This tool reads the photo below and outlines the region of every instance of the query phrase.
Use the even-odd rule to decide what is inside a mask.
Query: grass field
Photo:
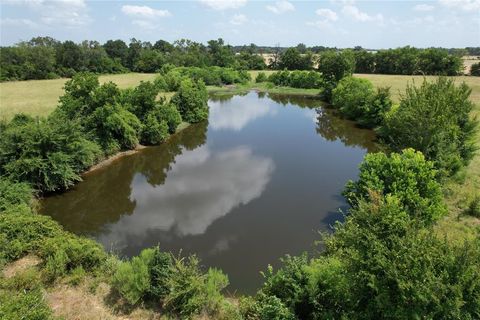
[[[0,119],[9,119],[17,113],[22,112],[27,114],[44,116],[51,112],[56,106],[59,98],[63,93],[63,89],[64,83],[69,79],[56,79],[52,80],[38,80],[22,81],[6,82],[0,83]],[[99,76],[100,82],[104,82],[113,81],[122,88],[132,87],[138,84],[142,80],[151,80],[156,76],[153,74],[128,73],[130,74],[106,75]]]

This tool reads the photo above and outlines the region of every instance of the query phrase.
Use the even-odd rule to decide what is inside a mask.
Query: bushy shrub
[[[112,285],[131,305],[135,304],[145,296],[150,288],[150,279],[149,266],[154,257],[155,253],[155,249],[143,249],[139,256],[134,257],[129,261],[122,262],[113,276]]]
[[[138,138],[141,126],[141,123],[137,117],[122,106],[117,104],[113,105],[106,105],[97,109],[88,120],[87,127],[93,131],[103,149],[108,155],[122,149],[133,149],[139,143]]]
[[[144,121],[142,130],[141,131],[141,144],[152,145],[159,144],[167,139],[169,135],[169,130],[167,122],[163,120],[159,121],[157,117],[154,112],[150,112],[146,117]]]
[[[184,79],[181,83],[180,87],[177,93],[172,97],[171,101],[179,111],[183,120],[190,123],[195,123],[208,119],[208,96],[206,88],[203,82],[195,82],[189,79]]]
[[[155,115],[158,119],[167,123],[168,127],[168,132],[171,134],[175,133],[178,126],[182,121],[182,117],[181,117],[180,113],[174,105],[169,103],[167,104],[159,104],[154,110]]]
[[[143,121],[148,113],[154,109],[156,105],[156,99],[159,92],[158,86],[149,81],[141,81],[139,85],[130,91],[125,102],[128,104],[128,110],[138,117],[137,118]]]
[[[475,63],[471,65],[470,74],[470,75],[475,76],[480,76],[480,62],[476,63]]]
[[[267,75],[263,72],[259,72],[256,77],[255,80],[256,83],[259,83],[266,82],[268,79]]]
[[[292,72],[284,70],[273,73],[268,77],[268,80],[277,86],[287,86],[297,88],[307,88],[305,89],[321,88],[323,85],[323,80],[321,74],[317,72],[313,71],[292,71]]]
[[[480,195],[478,194],[477,194],[471,199],[470,199],[467,207],[464,212],[464,214],[475,217],[480,218]]]
[[[63,233],[62,229],[57,222],[53,221],[50,217],[36,214],[29,214],[13,213],[11,214],[0,214],[0,235],[3,235],[4,242],[0,249],[5,259],[9,261],[19,258],[29,253],[36,253],[45,240],[54,237],[61,236]]]
[[[33,290],[20,290],[13,292],[0,290],[0,319],[18,319],[41,320],[47,320],[54,319],[52,312],[45,299],[44,300],[44,295],[40,289]]]
[[[25,116],[15,116],[3,131],[0,140],[0,171],[13,180],[27,182],[40,191],[54,191],[68,188],[80,179],[78,173],[89,167],[100,157],[102,153],[98,145],[87,139],[78,121],[71,121],[65,118],[60,112],[45,119],[41,118],[35,119]]]
[[[371,191],[385,196],[389,195],[397,198],[408,214],[420,224],[431,224],[446,213],[446,208],[443,202],[443,197],[441,187],[437,180],[437,172],[434,168],[434,164],[430,161],[425,160],[423,154],[412,149],[406,149],[401,154],[393,153],[389,156],[383,153],[377,153],[367,154],[360,167],[359,179],[355,182],[351,181],[348,182],[343,193],[350,205],[357,206],[361,199],[369,199]]]
[[[161,252],[158,247],[154,248],[154,253],[149,265],[150,283],[150,288],[148,289],[148,293],[149,297],[158,301],[163,301],[170,292],[169,279],[174,271],[173,265],[174,261],[171,253]]]
[[[332,92],[332,103],[333,107],[339,110],[341,114],[349,119],[356,121],[363,126],[368,127],[374,127],[381,124],[387,112],[391,109],[392,103],[389,96],[389,88],[379,88],[376,92],[370,80],[348,76],[342,79]]]
[[[34,194],[32,189],[29,184],[25,183],[16,183],[4,178],[0,178],[0,212],[13,212],[30,213],[32,208],[34,204]]]
[[[322,92],[322,96],[325,101],[331,102],[332,94],[333,89],[334,89],[339,81],[344,77],[352,75],[354,69],[355,63],[353,52],[346,50],[340,52],[330,51],[323,52],[318,59],[318,70],[322,75],[324,83]]]
[[[307,255],[305,254],[296,257],[288,256],[280,260],[282,261],[282,267],[277,271],[275,273],[270,265],[267,272],[263,273],[265,279],[262,287],[261,292],[267,296],[275,296],[292,312],[302,317],[303,317],[309,314],[311,310],[311,306],[308,301],[308,294],[307,290],[309,281],[307,272],[305,268],[309,262]]]
[[[452,79],[439,78],[433,82],[424,81],[420,87],[409,85],[405,94],[401,99],[400,106],[385,118],[384,124],[379,132],[382,140],[395,151],[399,151],[405,148],[413,148],[423,153],[428,160],[434,161],[437,168],[441,170],[443,174],[452,174],[471,160],[476,150],[475,142],[475,136],[477,121],[471,118],[470,114],[474,105],[469,99],[471,89],[464,83],[456,87]]]
[[[259,304],[258,317],[259,320],[294,320],[295,318],[294,314],[286,307],[278,297],[274,296],[261,296],[257,303]]]

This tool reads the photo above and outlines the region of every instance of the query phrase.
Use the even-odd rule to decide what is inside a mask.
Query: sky
[[[169,1],[128,1],[46,0],[0,0],[0,42],[2,46],[11,45],[36,36],[49,36],[62,41],[71,40],[78,42],[85,40],[96,40],[102,43],[110,39],[121,39],[127,42],[132,38],[154,42],[160,39],[171,41],[185,38],[204,43],[212,39],[222,38],[230,45],[254,44],[269,46],[292,46],[298,44],[346,47],[360,46],[372,49],[390,48],[408,45],[419,47],[457,47],[480,46],[480,0],[380,1],[342,0],[307,1],[209,0]]]

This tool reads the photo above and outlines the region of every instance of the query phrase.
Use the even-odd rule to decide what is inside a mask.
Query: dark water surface
[[[275,266],[281,256],[314,249],[313,242],[318,239],[318,230],[328,230],[330,225],[341,216],[337,209],[346,205],[340,195],[346,180],[356,177],[358,165],[366,152],[374,149],[373,132],[356,128],[352,123],[338,118],[321,108],[320,102],[312,99],[288,96],[259,94],[251,92],[242,96],[212,98],[209,103],[210,115],[208,123],[193,125],[174,136],[166,144],[145,149],[134,155],[123,158],[106,167],[91,173],[71,191],[44,199],[41,212],[52,216],[68,230],[95,238],[108,249],[112,249],[122,256],[137,255],[141,249],[159,244],[162,250],[198,254],[204,265],[220,268],[230,276],[230,291],[252,293],[262,281],[259,271],[264,270],[269,263]]]

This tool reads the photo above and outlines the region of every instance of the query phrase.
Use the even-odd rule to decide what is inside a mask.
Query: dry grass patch
[[[28,255],[15,261],[5,266],[3,270],[3,276],[8,279],[14,277],[19,274],[27,270],[28,269],[35,267],[41,262],[41,259],[36,256],[32,255]]]

